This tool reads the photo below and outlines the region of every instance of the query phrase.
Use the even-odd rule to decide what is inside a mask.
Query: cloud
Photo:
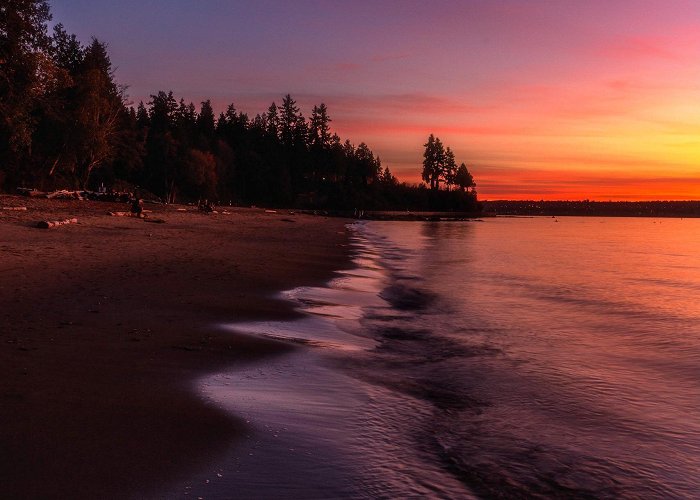
[[[605,46],[599,48],[599,54],[604,57],[627,62],[652,59],[677,60],[681,58],[673,38],[667,36],[649,35],[635,36],[617,39]]]

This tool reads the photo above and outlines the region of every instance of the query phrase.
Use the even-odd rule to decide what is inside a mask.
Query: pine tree
[[[445,151],[445,163],[444,163],[442,175],[445,181],[448,190],[450,190],[450,187],[454,184],[457,167],[454,154],[450,147],[447,147]]]
[[[85,50],[80,42],[74,34],[68,34],[63,25],[59,23],[54,28],[54,32],[51,38],[51,49],[55,63],[61,68],[73,74],[77,72],[81,65],[85,56]]]
[[[422,178],[425,182],[429,184],[431,189],[435,190],[439,188],[439,183],[444,174],[444,170],[446,159],[444,147],[440,139],[431,134],[428,141],[425,145]]]
[[[147,110],[142,100],[140,101],[137,107],[136,114],[136,122],[138,127],[142,129],[146,129],[150,124],[150,119]]]
[[[306,123],[302,114],[294,99],[290,96],[292,95],[288,94],[284,96],[282,105],[280,109],[279,118],[279,135],[281,143],[287,147],[297,146],[298,147],[306,145],[307,131]]]
[[[269,137],[279,138],[280,134],[280,123],[279,110],[274,101],[268,108],[266,115],[266,131]]]
[[[75,155],[75,163],[74,167],[77,180],[83,188],[87,188],[91,173],[97,166],[104,166],[113,158],[118,130],[120,114],[125,111],[123,102],[124,98],[123,90],[118,87],[113,80],[113,74],[110,61],[105,44],[94,38],[86,49],[84,57],[76,76],[76,97],[73,110],[74,132],[73,151]]]
[[[461,163],[456,173],[455,178],[455,183],[459,188],[462,191],[473,189],[476,185],[473,178],[471,173],[468,170],[465,164]]]
[[[200,111],[197,117],[197,126],[200,133],[207,142],[213,139],[215,128],[215,117],[212,105],[210,100],[206,100],[201,103]]]
[[[26,172],[32,150],[32,135],[36,127],[34,112],[38,108],[54,78],[55,65],[49,56],[51,47],[46,25],[51,19],[48,3],[43,0],[3,0],[0,10],[0,184],[6,176],[17,182],[21,178],[30,176],[31,172]]]
[[[329,118],[326,105],[322,103],[318,106],[314,106],[309,127],[310,145],[315,147],[326,148],[330,146],[331,141],[331,137],[329,124],[332,120]]]

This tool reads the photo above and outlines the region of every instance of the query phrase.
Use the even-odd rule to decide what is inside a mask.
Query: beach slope
[[[0,207],[28,207],[24,210],[0,210],[0,453],[0,490],[5,498],[85,498],[145,496],[178,477],[192,473],[218,457],[245,427],[202,399],[190,385],[196,377],[238,363],[244,363],[290,350],[291,346],[275,341],[234,335],[215,327],[219,322],[295,316],[288,303],[275,299],[275,292],[301,285],[323,283],[347,263],[347,236],[343,220],[258,209],[229,209],[213,215],[171,206],[149,205],[148,219],[109,216],[108,211],[125,211],[125,205],[73,200],[43,200],[0,195]],[[37,221],[74,219],[78,222],[49,229],[36,228]]]

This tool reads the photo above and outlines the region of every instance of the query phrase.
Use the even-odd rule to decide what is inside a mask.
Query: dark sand
[[[0,496],[6,498],[119,498],[148,496],[212,462],[242,433],[244,425],[202,400],[190,383],[203,374],[293,349],[285,343],[235,335],[216,329],[216,323],[263,318],[291,318],[296,314],[287,303],[273,298],[274,292],[306,284],[319,284],[331,278],[333,270],[346,267],[348,257],[345,221],[256,209],[231,209],[229,214],[204,214],[196,211],[178,212],[174,206],[147,205],[150,218],[166,220],[161,224],[125,217],[109,217],[107,210],[126,210],[125,205],[96,202],[44,200],[0,195],[0,206],[28,206],[28,211],[0,210]],[[46,230],[33,227],[41,219],[57,220],[77,216],[79,223]]]

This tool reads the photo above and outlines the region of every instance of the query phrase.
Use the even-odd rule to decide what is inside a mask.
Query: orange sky
[[[137,102],[162,89],[196,103],[209,97],[220,110],[231,102],[252,116],[290,92],[307,115],[314,104],[327,103],[335,131],[356,144],[364,141],[401,180],[419,181],[423,144],[432,132],[455,151],[458,162],[465,162],[473,172],[481,199],[700,199],[700,2],[692,0],[560,0],[436,0],[331,1],[191,2],[172,0],[167,10],[132,0],[117,2],[77,0],[52,6],[56,17],[83,38],[96,34],[108,42],[119,80],[129,85],[129,95]]]

